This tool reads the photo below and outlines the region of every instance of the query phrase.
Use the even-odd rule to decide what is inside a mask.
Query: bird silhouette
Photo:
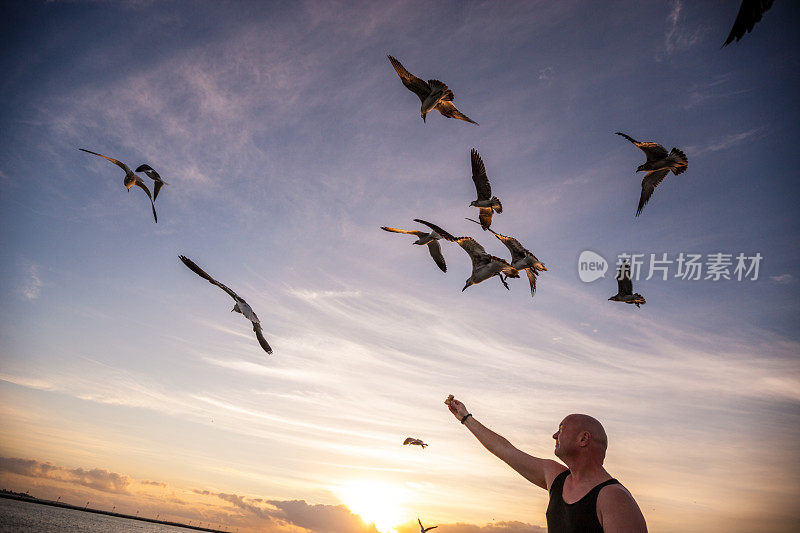
[[[263,335],[262,328],[258,317],[246,301],[239,296],[232,290],[223,284],[213,278],[191,260],[181,254],[179,258],[187,267],[198,275],[224,291],[235,300],[235,304],[231,312],[238,312],[250,320],[257,339],[260,345],[268,354],[272,354],[272,349],[266,340]]]
[[[113,158],[82,148],[80,150],[103,158],[115,164],[125,171],[126,175],[124,179],[124,185],[128,191],[135,185],[141,188],[147,195],[151,202],[152,211],[156,224],[157,222],[157,216],[154,204],[154,200],[148,188],[141,178],[134,173],[127,165]]]
[[[445,117],[463,120],[477,125],[477,123],[459,111],[452,102],[454,94],[443,82],[434,79],[425,81],[409,73],[397,59],[389,55],[388,57],[404,85],[418,96],[421,102],[420,114],[424,122],[428,113],[434,109],[438,111]]]

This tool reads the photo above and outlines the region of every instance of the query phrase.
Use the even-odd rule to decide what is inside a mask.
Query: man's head
[[[582,414],[570,414],[560,424],[558,430],[552,437],[556,440],[555,455],[566,462],[574,458],[582,456],[598,460],[602,464],[607,448],[607,436],[603,427],[598,420],[590,416]]]

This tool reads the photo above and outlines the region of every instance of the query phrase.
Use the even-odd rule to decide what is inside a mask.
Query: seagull
[[[491,226],[493,210],[498,213],[502,213],[502,205],[499,199],[492,195],[491,186],[488,179],[483,161],[477,151],[473,147],[471,154],[472,178],[476,188],[477,194],[477,200],[470,203],[470,206],[478,207],[480,212],[479,217],[481,226],[485,231]]]
[[[756,23],[760,21],[764,13],[771,8],[774,0],[743,0],[732,28],[723,46],[723,48],[735,40],[738,42],[745,34],[752,31]]]
[[[638,293],[633,293],[630,267],[629,263],[625,262],[620,267],[617,274],[618,290],[617,294],[609,298],[610,301],[614,301],[623,302],[629,304],[634,304],[637,308],[646,303],[644,297]]]
[[[421,447],[421,449],[423,449],[429,445],[425,443],[424,443],[421,439],[409,437],[407,437],[403,443],[403,445],[417,445]]]
[[[405,86],[419,97],[421,102],[421,118],[426,122],[426,115],[434,109],[440,112],[444,117],[463,120],[478,125],[477,123],[456,109],[452,102],[455,94],[441,81],[432,79],[427,82],[409,73],[397,59],[388,55],[390,61]]]
[[[528,277],[532,296],[534,296],[536,288],[536,279],[539,272],[548,270],[542,262],[531,252],[522,246],[517,239],[500,234],[491,229],[488,229],[511,251],[511,266],[519,271],[525,270]],[[468,220],[480,225],[480,222],[468,218]]]
[[[78,149],[80,150],[106,159],[123,169],[126,173],[124,180],[124,185],[129,192],[134,185],[138,186],[144,190],[151,202],[151,206],[155,221],[157,224],[157,216],[152,197],[150,192],[143,180],[132,171],[130,169],[127,165],[117,160],[89,150],[83,149]]]
[[[443,272],[447,271],[445,260],[441,252],[440,244],[437,242],[442,237],[434,231],[429,232],[406,230],[390,227],[382,226],[381,229],[390,232],[415,235],[419,238],[412,244],[421,245],[427,245],[431,256],[437,265]]]
[[[433,526],[426,528],[425,529],[421,522],[421,521],[418,517],[418,521],[420,526],[420,531],[421,533],[425,533],[430,530],[439,527],[437,526]]]
[[[467,253],[470,257],[472,262],[472,274],[467,280],[462,292],[470,286],[474,284],[480,283],[496,275],[500,275],[500,281],[506,288],[510,290],[501,273],[507,277],[518,278],[519,274],[517,269],[511,266],[508,262],[501,258],[490,255],[485,250],[477,241],[470,237],[455,237],[441,228],[433,224],[420,219],[414,219],[414,221],[426,225],[432,229],[443,238],[449,241],[458,243]]]
[[[662,182],[670,170],[676,175],[683,173],[688,167],[688,160],[682,151],[674,147],[669,153],[660,144],[653,142],[640,142],[621,132],[615,133],[625,138],[646,153],[647,161],[638,167],[636,171],[648,171],[642,182],[642,191],[636,215],[638,217],[647,203],[656,187]]]
[[[164,181],[156,171],[146,164],[143,164],[136,168],[136,172],[143,172],[150,178],[154,181],[153,201],[155,201],[162,186],[165,185],[170,185]]]
[[[226,286],[214,279],[191,260],[181,254],[179,258],[188,268],[201,277],[220,288],[233,298],[235,302],[232,312],[237,312],[243,314],[247,319],[251,321],[257,339],[260,345],[268,354],[272,354],[272,350],[268,343],[264,337],[259,319],[247,302]]]

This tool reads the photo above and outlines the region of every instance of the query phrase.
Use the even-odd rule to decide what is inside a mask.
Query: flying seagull
[[[499,199],[492,195],[491,186],[488,179],[484,164],[478,152],[473,148],[471,151],[471,158],[472,178],[476,188],[477,194],[477,200],[470,203],[470,206],[478,207],[480,212],[479,216],[480,224],[485,231],[491,226],[493,212],[502,213],[502,205]]]
[[[423,449],[429,445],[425,443],[421,440],[421,439],[409,437],[408,437],[404,440],[403,445],[417,445],[421,447],[421,449]]]
[[[723,48],[735,40],[738,42],[745,34],[752,31],[756,23],[760,21],[764,13],[771,8],[774,0],[743,0],[732,28],[723,46]]]
[[[670,170],[676,175],[683,173],[688,167],[688,160],[682,151],[674,147],[669,153],[660,144],[653,142],[640,142],[621,132],[615,133],[627,139],[646,154],[647,161],[638,167],[636,171],[648,171],[642,181],[642,190],[636,216],[639,216],[644,207],[648,202],[655,189],[664,179]]]
[[[444,117],[460,119],[477,125],[477,123],[456,109],[452,101],[455,95],[443,82],[434,79],[425,81],[409,73],[397,59],[389,55],[388,57],[404,85],[418,96],[421,102],[421,118],[426,122],[426,115],[434,109],[438,110]]]
[[[634,304],[637,308],[646,303],[644,298],[641,294],[633,292],[630,268],[629,263],[625,262],[620,267],[617,274],[618,290],[617,294],[608,299],[611,301],[623,302],[629,304]]]
[[[421,522],[421,521],[418,517],[418,521],[420,526],[420,533],[425,533],[430,530],[439,527],[437,526],[433,526],[426,528],[425,529]]]
[[[437,265],[443,272],[447,271],[445,260],[441,252],[440,245],[438,241],[442,237],[434,231],[429,232],[406,230],[390,227],[382,226],[381,229],[391,232],[414,235],[419,238],[412,244],[419,245],[427,245],[431,256]]]
[[[181,254],[179,258],[188,268],[201,277],[220,288],[233,298],[235,302],[232,312],[237,312],[243,314],[247,319],[251,321],[257,339],[260,345],[268,354],[272,354],[272,350],[268,343],[264,337],[259,319],[247,302],[226,286],[213,278],[191,260]]]
[[[164,181],[158,173],[147,164],[143,164],[136,168],[136,172],[143,172],[150,178],[154,181],[153,201],[155,201],[162,186],[165,185],[170,185]]]
[[[531,252],[522,246],[517,239],[500,234],[491,229],[489,229],[509,250],[511,254],[511,266],[519,271],[525,270],[528,277],[532,296],[534,296],[536,288],[536,280],[539,272],[548,270],[542,262]],[[467,219],[477,224],[481,223],[472,219]]]
[[[157,217],[153,198],[149,190],[143,180],[132,171],[130,169],[127,165],[117,160],[89,150],[83,149],[78,149],[80,150],[103,158],[115,164],[124,170],[126,174],[124,181],[124,185],[129,192],[134,185],[138,186],[144,190],[150,200],[155,222],[157,223]]]
[[[507,277],[518,278],[519,274],[517,269],[511,266],[508,262],[501,258],[490,255],[485,250],[477,241],[470,237],[455,237],[441,228],[433,224],[420,219],[414,219],[414,221],[428,226],[443,238],[449,241],[458,243],[467,253],[470,256],[472,264],[472,274],[467,280],[462,292],[471,285],[479,283],[496,275],[500,276],[500,280],[505,287],[510,289],[501,274],[505,274]]]

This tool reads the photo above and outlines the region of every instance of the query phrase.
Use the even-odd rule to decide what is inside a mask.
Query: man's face
[[[554,452],[557,457],[562,458],[569,454],[570,449],[574,444],[574,429],[570,423],[569,416],[560,423],[557,431],[552,435],[555,440],[555,448]]]

